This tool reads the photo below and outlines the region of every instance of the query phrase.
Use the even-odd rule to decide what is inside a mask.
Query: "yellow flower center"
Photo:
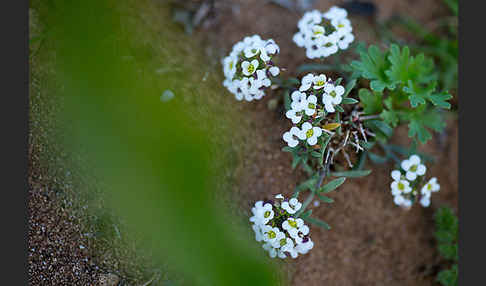
[[[325,82],[322,80],[318,80],[316,83],[317,86],[321,86],[324,85]]]
[[[286,239],[284,238],[280,240],[280,246],[283,246],[287,244]]]
[[[416,172],[418,167],[417,165],[412,165],[410,168],[410,169],[412,172]]]
[[[432,185],[430,184],[428,184],[427,187],[428,190],[431,190],[432,189]]]
[[[264,214],[264,217],[267,218],[271,215],[271,212],[270,211],[266,211]]]
[[[275,232],[271,230],[271,232],[270,230],[267,234],[268,238],[272,239],[276,237],[276,233]]]
[[[295,220],[289,220],[289,222],[288,222],[291,227],[296,228],[297,228],[297,224]]]
[[[323,33],[323,28],[320,26],[315,26],[313,30],[315,31],[313,31],[314,35],[324,34]]]
[[[314,132],[312,128],[306,131],[306,137],[309,138],[313,136]]]
[[[403,183],[399,182],[397,187],[398,187],[399,190],[403,191],[405,187]]]
[[[338,26],[337,24],[338,28],[343,28],[344,26],[344,24],[338,24]]]
[[[232,60],[229,64],[229,69],[233,69],[234,64]]]
[[[309,103],[308,106],[309,108],[314,109],[315,109],[315,104],[311,103]]]
[[[330,96],[334,98],[338,95],[336,93],[334,90],[330,92]]]
[[[255,69],[255,68],[251,63],[248,67],[248,71],[249,73],[253,73]]]

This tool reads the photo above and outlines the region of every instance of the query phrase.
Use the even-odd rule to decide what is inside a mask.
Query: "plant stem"
[[[312,201],[315,195],[315,192],[311,190],[311,192],[304,202],[299,212],[298,216],[304,212],[306,208]],[[318,182],[316,185],[316,189],[317,191],[320,187],[323,181],[326,176],[328,167],[328,164],[326,164],[325,168],[323,168],[320,172],[320,177]]]
[[[370,116],[365,116],[359,117],[359,120],[362,121],[373,119],[379,118],[381,116],[379,115],[368,115]]]

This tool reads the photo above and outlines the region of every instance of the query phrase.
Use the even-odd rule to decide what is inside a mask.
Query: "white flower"
[[[275,258],[277,255],[277,250],[274,248],[273,247],[270,243],[264,243],[266,244],[262,244],[264,245],[262,246],[264,250],[268,251],[271,258]]]
[[[314,75],[311,73],[309,73],[303,77],[301,81],[301,86],[299,87],[299,91],[305,91],[309,89],[313,83],[314,81]]]
[[[256,224],[253,224],[252,227],[253,231],[254,229],[255,235],[255,239],[258,243],[259,242],[263,240],[263,233],[261,229],[260,225]]]
[[[226,78],[233,79],[234,76],[236,72],[236,68],[237,58],[235,57],[229,56],[225,58],[224,58],[223,62],[224,70],[224,74]]]
[[[286,239],[281,240],[280,246],[280,250],[282,253],[287,252],[291,255],[292,258],[296,258],[298,255],[298,253],[294,247],[294,243],[292,239],[288,238],[284,238]],[[284,253],[283,255],[285,255]],[[285,258],[284,256],[283,258]]]
[[[302,108],[297,108],[299,109],[291,109],[286,112],[286,117],[292,120],[293,123],[295,124],[299,123],[302,118],[301,109]]]
[[[403,205],[405,201],[405,198],[401,195],[397,194],[399,195],[395,195],[394,198],[394,203],[399,206]]]
[[[324,87],[326,83],[326,76],[323,74],[321,74],[318,76],[313,77],[314,89],[319,89],[324,88]]]
[[[409,182],[401,177],[401,174],[399,170],[396,170],[392,171],[391,175],[394,180],[391,184],[392,194],[395,195],[399,195],[403,193],[410,193],[413,189],[409,186]]]
[[[318,51],[318,57],[327,57],[335,53],[339,50],[338,43],[339,38],[337,33],[335,32],[327,36],[325,36],[317,38],[315,42],[319,48]]]
[[[285,210],[290,214],[294,214],[302,207],[302,203],[301,203],[295,198],[291,198],[288,202],[286,201],[283,202],[281,206]]]
[[[422,196],[420,200],[420,204],[424,207],[428,207],[430,204],[430,195],[428,196]]]
[[[302,106],[306,115],[311,116],[314,114],[317,106],[317,97],[313,95],[311,95],[303,102]]]
[[[302,126],[302,130],[301,132],[305,135],[300,137],[305,137],[309,145],[314,145],[317,143],[318,137],[320,137],[322,134],[322,129],[318,127],[313,127],[309,122],[305,122]]]
[[[323,103],[327,112],[335,112],[334,106],[341,103],[342,101],[342,95],[343,95],[345,91],[344,87],[340,85],[336,86],[330,83],[327,83],[324,88],[325,93],[323,96]]]
[[[257,69],[259,64],[258,60],[255,59],[250,62],[248,61],[243,61],[241,65],[242,69],[244,75],[248,76],[251,75],[256,72],[256,68]]]
[[[302,103],[305,102],[306,97],[305,93],[302,93],[302,92],[295,90],[291,95],[292,102],[291,104],[291,108],[293,109],[300,110],[298,111],[302,110]]]
[[[264,89],[271,86],[270,75],[275,76],[279,75],[280,69],[271,62],[273,56],[279,53],[279,48],[273,39],[263,40],[257,35],[245,37],[242,41],[235,44],[229,55],[222,60],[223,70],[225,77],[223,84],[230,92],[234,94],[237,100],[245,99],[247,101],[259,100],[265,96]]]
[[[325,16],[328,20],[329,19],[333,20],[345,18],[347,17],[347,11],[344,9],[336,6],[332,6],[328,11],[329,12],[324,13],[324,18]]]
[[[288,131],[283,134],[283,140],[287,143],[289,147],[294,147],[298,145],[299,141],[298,139],[304,140],[305,139],[304,135],[305,136],[299,128],[294,126]]]
[[[302,243],[303,240],[305,236],[309,234],[309,228],[307,225],[303,224],[296,230],[298,231],[292,231],[292,233],[289,233],[295,240],[298,244]]]
[[[297,252],[302,254],[306,254],[309,250],[313,248],[314,244],[310,238],[305,239],[303,242],[296,245],[296,247],[295,247]]]
[[[259,224],[263,225],[267,223],[274,217],[273,206],[269,203],[263,204],[263,201],[257,201],[254,206],[251,210],[254,216],[250,217],[250,221],[256,223],[254,224]]]
[[[335,53],[340,49],[347,49],[349,45],[354,39],[351,23],[347,17],[347,13],[344,9],[334,6],[324,14],[316,10],[305,13],[298,23],[298,27],[299,31],[293,36],[293,40],[298,46],[306,49],[306,56],[311,59],[318,58],[327,57]]]
[[[299,229],[305,224],[301,218],[294,219],[296,218],[289,218],[283,222],[281,227],[289,233],[291,237],[295,237],[298,236]]]
[[[278,194],[274,197],[277,199],[284,199],[283,195],[282,194]]]
[[[294,33],[293,40],[297,45],[297,46],[302,47],[306,46],[305,45],[305,41],[306,42],[304,38],[304,35],[301,33],[299,32],[295,34]]]
[[[415,180],[417,176],[421,176],[425,174],[426,170],[426,169],[425,165],[421,164],[421,162],[420,157],[416,155],[412,155],[409,159],[402,161],[401,164],[402,169],[406,171],[406,177],[409,181],[413,181]]]
[[[344,35],[349,34],[352,32],[352,28],[351,23],[347,18],[336,18],[331,20],[331,24],[335,27],[337,32],[340,36]]]
[[[337,42],[338,47],[343,50],[347,49],[349,47],[350,43],[354,41],[354,36],[352,33],[348,33],[344,35],[340,35]]]
[[[282,232],[276,227],[272,227],[268,225],[263,225],[261,227],[263,235],[263,240],[268,243],[269,243],[273,246],[276,242],[278,243],[282,237],[286,235]]]
[[[440,186],[437,182],[437,178],[435,177],[433,177],[422,187],[421,192],[423,195],[428,194],[429,194],[432,192],[436,192],[440,190]]]
[[[279,75],[280,71],[280,69],[278,67],[274,66],[273,66],[269,68],[269,71],[272,76],[274,76],[274,77]]]

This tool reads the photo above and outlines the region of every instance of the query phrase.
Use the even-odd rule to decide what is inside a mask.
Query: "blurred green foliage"
[[[457,285],[458,271],[458,220],[450,208],[444,207],[438,209],[435,215],[436,230],[435,235],[438,242],[438,250],[442,257],[454,263],[453,264],[450,269],[443,270],[438,274],[437,279],[443,286],[452,286]]]
[[[453,15],[443,17],[435,21],[432,27],[427,27],[408,16],[403,15],[392,18],[382,26],[382,34],[384,42],[396,42],[408,45],[414,53],[423,53],[427,56],[433,58],[437,68],[433,70],[439,81],[438,87],[442,90],[449,90],[456,94],[457,89],[458,75],[458,0],[444,0],[445,4]],[[417,39],[412,42],[403,40],[391,31],[394,26],[398,26],[413,34]]]
[[[141,233],[147,247],[161,264],[169,263],[171,268],[183,275],[183,285],[276,285],[276,270],[253,241],[249,228],[241,219],[233,216],[227,206],[223,205],[216,195],[222,168],[215,160],[214,152],[219,146],[207,131],[219,122],[216,117],[220,110],[213,110],[204,96],[211,90],[204,81],[201,71],[205,62],[193,59],[199,48],[191,38],[166,30],[174,27],[167,24],[160,32],[147,21],[147,11],[158,11],[153,1],[101,1],[91,0],[75,2],[51,0],[39,12],[41,18],[45,20],[56,55],[55,69],[62,85],[56,90],[62,103],[61,118],[64,136],[59,137],[67,150],[85,157],[91,172],[101,179],[104,196],[113,209],[134,232]],[[175,95],[169,102],[160,98],[168,89]]]

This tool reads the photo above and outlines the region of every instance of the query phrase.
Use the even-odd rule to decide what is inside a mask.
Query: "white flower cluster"
[[[300,209],[303,205],[296,198],[286,199],[280,194],[275,197],[277,201],[257,201],[252,209],[253,216],[249,219],[253,223],[252,227],[255,233],[255,239],[259,242],[263,242],[263,249],[269,252],[270,257],[274,258],[277,256],[283,259],[289,255],[294,259],[300,254],[306,254],[309,250],[313,248],[314,244],[309,236],[310,229],[301,218],[295,218],[294,216]]]
[[[299,32],[294,35],[293,40],[299,47],[306,47],[306,56],[311,59],[316,58],[327,57],[339,51],[339,49],[344,50],[348,48],[350,44],[354,39],[351,23],[347,16],[347,12],[345,9],[333,6],[326,13],[322,13],[317,10],[310,11],[305,13],[298,23]]]
[[[393,181],[391,184],[391,191],[394,198],[394,202],[395,204],[409,209],[418,197],[418,188],[426,171],[426,167],[422,164],[419,155],[413,155],[401,162],[401,170],[393,170],[391,174]],[[440,186],[437,182],[437,178],[433,177],[420,189],[420,204],[424,207],[428,207],[430,203],[431,192],[436,192],[440,190]]]
[[[302,78],[299,90],[294,91],[291,95],[292,102],[291,109],[286,112],[286,117],[290,119],[294,125],[290,130],[284,133],[283,140],[287,143],[289,147],[294,147],[298,145],[300,139],[312,146],[318,143],[318,139],[322,134],[322,128],[318,126],[321,117],[325,116],[326,112],[331,113],[335,112],[335,106],[341,103],[343,95],[345,91],[344,87],[340,85],[336,85],[330,78],[326,78],[325,74],[315,75],[309,73]]]
[[[263,41],[259,35],[254,35],[245,38],[241,41],[235,44],[229,56],[225,57],[222,62],[225,79],[223,84],[230,92],[234,94],[237,100],[244,99],[248,101],[257,100],[265,96],[264,89],[271,85],[270,77],[275,77],[280,73],[280,69],[272,62],[272,57],[279,53],[279,46],[271,39]]]

